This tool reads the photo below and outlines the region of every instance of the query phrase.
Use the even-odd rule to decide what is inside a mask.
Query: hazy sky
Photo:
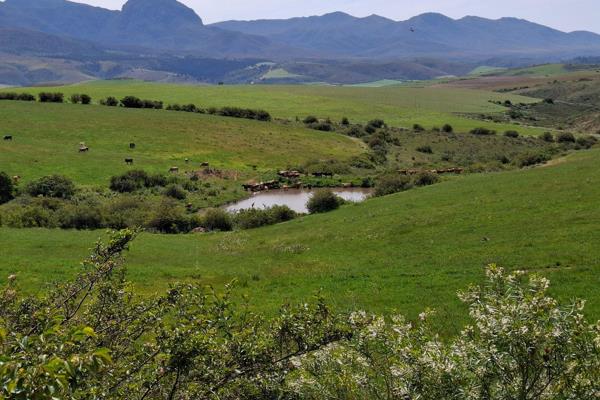
[[[490,18],[499,18],[505,16],[512,16],[526,19],[566,31],[579,30],[588,30],[600,33],[600,0],[430,0],[180,0],[195,9],[206,23],[235,19],[286,18],[296,16],[317,15],[333,11],[344,11],[357,16],[366,16],[374,13],[396,20],[403,20],[424,12],[440,12],[454,18],[458,18],[467,15],[475,15]],[[125,0],[71,0],[116,9],[120,9]]]

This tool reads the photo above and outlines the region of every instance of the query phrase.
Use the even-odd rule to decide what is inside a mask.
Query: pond
[[[230,212],[236,212],[240,210],[255,208],[260,209],[268,208],[277,205],[285,205],[296,212],[303,213],[308,213],[306,205],[310,197],[319,189],[289,189],[287,190],[273,190],[255,193],[250,197],[244,200],[229,205],[225,209]],[[372,189],[358,188],[335,188],[331,190],[337,195],[347,201],[354,202],[362,202],[372,193]]]

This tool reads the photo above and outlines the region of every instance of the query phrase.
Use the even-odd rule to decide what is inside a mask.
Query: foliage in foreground
[[[487,283],[459,294],[469,306],[472,322],[456,340],[442,341],[428,325],[431,312],[424,312],[414,324],[400,316],[384,317],[357,312],[349,316],[333,313],[321,300],[298,307],[285,306],[271,322],[232,304],[229,286],[224,295],[192,285],[177,285],[158,297],[138,299],[125,279],[122,255],[137,233],[127,230],[114,234],[106,245],[99,242],[83,265],[84,271],[73,281],[53,287],[44,297],[25,297],[20,295],[15,277],[10,277],[7,285],[0,293],[0,398],[15,399],[277,399],[597,399],[600,394],[600,323],[590,327],[582,315],[582,301],[563,308],[547,295],[548,281],[535,276],[527,280],[519,273],[508,275],[496,266],[489,267]]]

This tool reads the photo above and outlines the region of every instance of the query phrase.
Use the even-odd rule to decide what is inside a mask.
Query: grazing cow
[[[21,177],[19,176],[13,176],[12,179],[15,184],[16,184],[20,181]]]
[[[170,173],[177,173],[179,172],[179,168],[177,167],[171,167],[169,170]]]
[[[207,162],[203,162],[202,164],[201,162],[201,167],[209,167],[210,164]]]
[[[184,158],[186,159],[184,160],[186,164],[189,163],[189,159],[188,158]]]
[[[89,152],[89,147],[85,146],[83,146],[79,148],[79,152],[82,153]]]
[[[134,161],[133,158],[126,158],[125,161],[126,164],[129,165],[133,165]]]
[[[136,144],[134,143],[130,143],[129,146],[130,149],[134,149],[136,148]]]
[[[13,140],[13,136],[11,135],[5,135],[3,139],[6,141],[11,141]]]

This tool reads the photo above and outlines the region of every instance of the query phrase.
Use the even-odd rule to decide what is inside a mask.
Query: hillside
[[[133,157],[136,167],[152,172],[166,173],[174,165],[186,171],[208,161],[214,168],[238,170],[242,179],[255,174],[253,165],[260,171],[281,169],[295,163],[299,164],[312,159],[331,158],[346,159],[364,152],[362,144],[345,136],[333,134],[327,135],[311,130],[267,123],[161,110],[134,110],[108,107],[61,104],[32,104],[20,102],[3,102],[0,108],[0,130],[14,135],[14,142],[1,144],[0,164],[7,173],[20,176],[26,181],[54,173],[65,174],[81,184],[107,185],[110,177],[128,170],[123,159]],[[90,153],[84,155],[77,153],[81,141],[91,148]],[[134,152],[128,148],[131,142],[138,144]],[[186,165],[185,158],[190,158],[192,164]],[[241,192],[240,185],[236,183],[237,191]],[[28,118],[24,120],[19,117],[26,114]]]
[[[597,204],[600,185],[600,172],[595,168],[600,158],[600,151],[596,149],[571,156],[551,166],[507,173],[474,175],[449,180],[437,185],[348,206],[329,214],[308,217],[272,227],[233,233],[176,236],[144,235],[134,244],[128,257],[128,271],[138,290],[148,293],[164,288],[172,281],[193,280],[219,287],[235,278],[253,308],[273,313],[285,300],[298,301],[319,291],[340,308],[390,312],[395,309],[413,318],[427,306],[439,310],[435,320],[445,333],[454,333],[464,321],[456,317],[464,312],[454,293],[469,284],[482,281],[484,265],[495,262],[507,268],[540,273],[552,279],[553,293],[564,300],[580,297],[588,299],[587,309],[591,318],[600,317],[600,298],[597,291],[600,254],[596,245],[600,220]],[[45,282],[64,279],[75,271],[79,260],[102,232],[19,230],[0,228],[0,238],[4,244],[4,255],[0,261],[0,277],[17,272],[22,285],[35,291]]]
[[[267,110],[275,117],[288,119],[303,118],[309,115],[338,120],[346,116],[354,122],[365,123],[376,118],[384,119],[389,125],[408,128],[417,123],[429,128],[440,127],[446,123],[452,124],[457,131],[465,132],[480,126],[486,126],[499,131],[517,129],[523,134],[538,135],[542,129],[483,121],[468,117],[473,114],[503,114],[507,108],[489,102],[510,100],[515,103],[534,103],[540,100],[517,95],[475,90],[418,86],[414,87],[393,87],[375,88],[319,86],[250,85],[202,86],[159,84],[127,80],[113,81],[99,81],[67,86],[25,89],[34,94],[46,90],[63,92],[67,95],[74,93],[88,93],[95,101],[110,96],[121,98],[127,95],[134,95],[144,98],[162,100],[166,103],[192,103],[204,107],[220,107],[224,106],[255,107]]]

